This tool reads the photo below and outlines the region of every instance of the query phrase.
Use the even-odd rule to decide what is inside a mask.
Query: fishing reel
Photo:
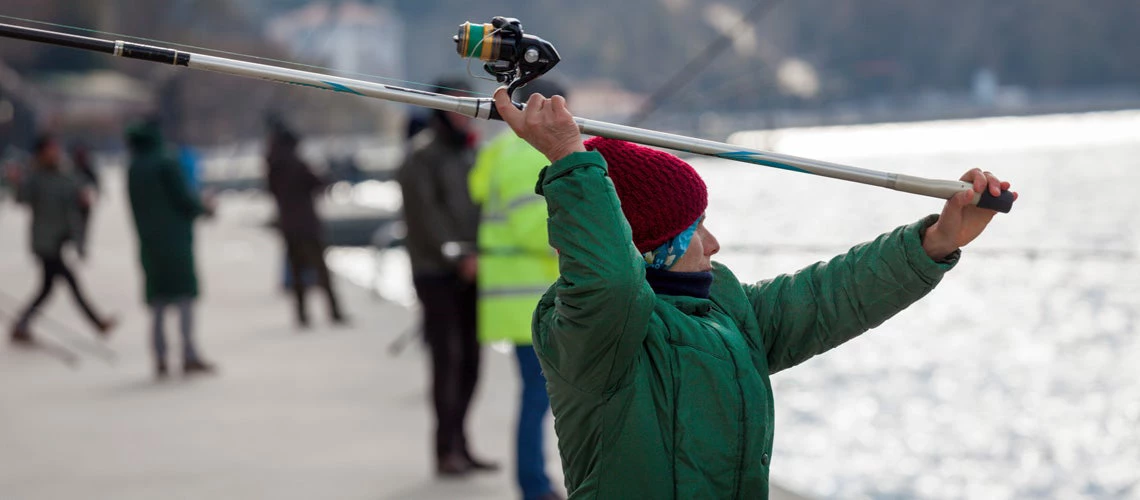
[[[514,18],[494,17],[490,24],[475,24],[467,22],[460,25],[457,36],[453,36],[459,55],[464,58],[476,58],[485,62],[484,69],[500,83],[508,85],[507,91],[509,96],[517,89],[532,81],[552,69],[560,60],[558,53],[550,43],[538,37],[524,33],[520,21]]]

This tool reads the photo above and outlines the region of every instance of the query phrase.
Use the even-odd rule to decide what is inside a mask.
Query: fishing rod
[[[1107,261],[1129,262],[1140,258],[1140,253],[1129,249],[1111,248],[1047,247],[998,247],[994,248],[971,248],[971,254],[994,258],[1017,259],[1032,261],[1043,260],[1092,261],[1100,262]],[[721,253],[749,256],[780,255],[831,255],[848,250],[851,245],[808,243],[804,244],[786,243],[740,243],[720,245]]]
[[[463,114],[476,119],[501,119],[491,98],[453,96],[378,83],[119,40],[108,40],[0,23],[0,36],[104,53],[114,56],[241,76],[385,100]],[[868,169],[746,148],[725,143],[575,117],[581,133],[696,154],[726,159],[875,186],[947,200],[962,191],[972,190],[972,184],[955,180],[938,180]],[[462,24],[453,40],[460,56],[483,61],[485,70],[508,87],[508,95],[552,69],[561,59],[549,42],[523,31],[519,20],[495,16],[491,23],[475,24],[469,22]],[[1005,191],[995,197],[987,191],[975,194],[973,202],[976,206],[1008,213],[1014,201],[1013,192]]]

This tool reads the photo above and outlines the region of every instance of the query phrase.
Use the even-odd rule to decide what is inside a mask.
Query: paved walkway
[[[257,227],[270,212],[266,200],[237,194],[224,198],[218,219],[199,225],[198,254],[204,293],[198,311],[201,351],[222,368],[219,377],[153,382],[148,347],[148,316],[139,299],[140,277],[134,257],[135,244],[116,171],[106,173],[110,191],[95,213],[91,260],[77,271],[97,308],[117,314],[122,323],[108,344],[119,354],[113,366],[89,355],[73,370],[43,353],[0,346],[0,498],[25,499],[277,499],[514,499],[513,474],[502,472],[460,481],[438,481],[431,473],[424,357],[417,348],[391,358],[386,345],[414,325],[410,313],[341,280],[339,288],[354,326],[334,329],[323,322],[324,303],[314,294],[315,329],[303,333],[293,329],[289,298],[276,290],[280,261],[279,248],[272,235]],[[513,358],[487,349],[481,385],[470,426],[474,451],[510,466],[516,389]],[[0,203],[0,315],[6,330],[11,312],[25,301],[36,285],[38,269],[26,249],[27,216],[10,203]],[[87,332],[67,293],[56,293],[36,327],[43,336],[68,338],[64,330]],[[555,483],[561,484],[552,430],[548,447]]]

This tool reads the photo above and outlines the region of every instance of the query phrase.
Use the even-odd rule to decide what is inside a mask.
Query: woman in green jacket
[[[563,99],[532,96],[524,112],[512,107],[502,88],[496,94],[496,105],[506,122],[553,163],[540,174],[536,190],[548,200],[550,244],[559,252],[560,278],[542,298],[533,317],[534,344],[547,380],[570,498],[658,499],[767,498],[773,438],[773,401],[769,376],[824,352],[876,326],[928,293],[957,262],[960,248],[979,236],[995,213],[969,205],[974,192],[1006,190],[1010,185],[976,169],[962,176],[975,187],[950,199],[941,213],[898,228],[829,261],[755,284],[741,284],[728,269],[710,260],[720,247],[703,222],[707,196],[705,185],[692,167],[670,154],[616,140],[594,139],[584,144]]]

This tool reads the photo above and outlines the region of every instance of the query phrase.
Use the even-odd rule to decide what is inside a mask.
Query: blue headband
[[[670,239],[654,250],[644,253],[645,265],[648,268],[663,270],[667,270],[673,266],[676,262],[688,249],[692,237],[698,225],[703,221],[704,217],[701,216],[690,226],[679,234]]]

